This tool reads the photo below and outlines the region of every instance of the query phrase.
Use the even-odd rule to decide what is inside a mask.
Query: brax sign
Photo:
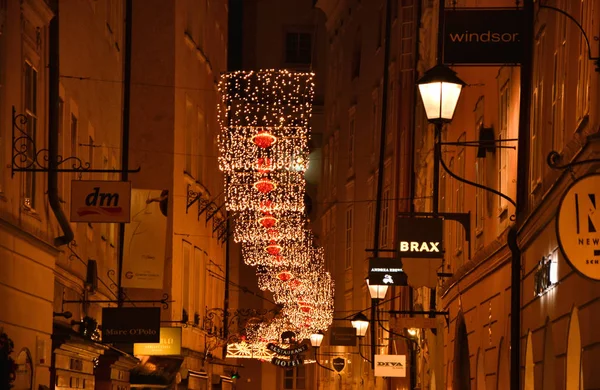
[[[160,308],[148,307],[144,308],[102,308],[102,341],[105,343],[160,343]]]
[[[126,223],[130,222],[131,182],[110,181],[72,180],[71,185],[71,222],[108,223]]]
[[[439,218],[398,217],[398,229],[397,227],[398,234],[397,239],[399,256],[402,258],[443,258],[443,220]]]
[[[564,194],[559,206],[556,223],[557,235],[559,246],[565,258],[575,270],[584,276],[594,280],[600,280],[600,174],[596,173],[579,178],[571,185]]]
[[[443,62],[448,65],[494,64],[498,65],[507,64],[518,64],[522,61],[523,47],[522,31],[523,27],[523,11],[516,9],[489,9],[473,8],[467,9],[455,8],[445,10],[444,15]]]

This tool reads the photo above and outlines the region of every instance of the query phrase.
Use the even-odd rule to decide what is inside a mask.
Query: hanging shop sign
[[[574,269],[584,276],[593,280],[600,280],[600,173],[594,173],[580,178],[570,185],[564,194],[560,202],[556,219],[556,229],[559,246],[565,258]]]
[[[100,223],[130,223],[131,182],[115,181],[77,180],[71,180],[71,205],[70,222],[77,222]]]
[[[102,341],[105,343],[160,343],[160,308],[156,307],[134,307],[132,308],[102,308]]]
[[[375,370],[374,375],[380,377],[406,377],[406,355],[375,355],[374,366],[375,364]]]
[[[427,218],[399,216],[397,222],[397,232],[398,251],[401,258],[443,258],[443,220],[440,218]]]
[[[337,372],[341,372],[344,369],[345,365],[345,359],[344,359],[340,357],[337,357],[332,360],[332,364],[334,368]]]
[[[166,255],[167,218],[161,211],[159,202],[150,201],[161,198],[163,194],[162,190],[133,189],[131,197],[132,220],[130,224],[125,225],[125,231],[122,287],[130,288],[163,289],[164,263]]]
[[[353,327],[332,327],[330,330],[330,346],[356,346],[356,329]]]
[[[445,10],[444,14],[443,59],[444,64],[451,65],[479,65],[483,64],[492,65],[521,64],[523,52],[523,32],[524,12],[519,9],[508,9],[454,8]]]
[[[283,348],[276,345],[272,343],[268,343],[270,344],[267,344],[267,349],[281,356],[290,356],[299,354],[307,350],[308,350],[308,346],[306,344],[302,344],[297,347],[291,348]]]
[[[407,281],[406,274],[404,274],[402,267],[402,263],[399,259],[389,258],[369,258],[369,271],[368,276],[370,285],[392,285],[407,286]]]
[[[139,356],[158,356],[181,355],[182,327],[161,327],[159,332],[160,340],[158,343],[135,343],[133,347],[134,355]]]

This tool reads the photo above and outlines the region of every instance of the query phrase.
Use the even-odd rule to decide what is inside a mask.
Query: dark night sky
[[[228,23],[229,27],[228,37],[229,35],[228,50],[228,71],[242,69],[242,37],[243,5],[243,0],[229,0],[229,19]]]

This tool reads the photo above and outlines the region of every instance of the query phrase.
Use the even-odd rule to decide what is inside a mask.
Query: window
[[[346,246],[345,251],[345,268],[347,269],[352,268],[353,252],[353,211],[354,211],[353,207],[349,207],[346,212],[346,233],[345,242]]]
[[[356,78],[360,76],[361,60],[361,53],[362,37],[360,27],[357,31],[355,38],[352,58],[351,75],[352,79]]]
[[[541,182],[542,166],[542,144],[541,135],[543,131],[543,82],[542,71],[534,72],[532,100],[531,119],[532,123],[531,128],[531,134],[530,147],[531,151],[530,172],[530,188],[531,194],[535,192]],[[542,32],[538,37],[535,43],[534,62],[535,69],[542,69],[542,65],[544,58],[545,32]]]
[[[284,390],[302,390],[306,389],[305,376],[305,366],[299,366],[292,369],[285,370],[284,379]]]
[[[285,62],[289,64],[298,64],[307,65],[311,64],[312,56],[312,37],[310,33],[290,32],[286,33],[285,46]]]
[[[482,233],[485,215],[485,194],[483,188],[475,188],[475,234],[477,238]],[[484,115],[485,99],[482,95],[477,102],[475,108],[475,129],[480,130],[484,125]],[[485,185],[485,159],[477,158],[475,163],[476,183],[480,185]]]
[[[191,276],[190,272],[191,262],[191,244],[183,240],[183,249],[182,256],[183,254],[182,291],[182,309],[190,316],[190,297],[191,293],[190,284]]]
[[[385,24],[384,12],[383,8],[380,8],[378,12],[378,19],[377,40],[377,44],[376,49],[378,49],[382,47]]]
[[[367,217],[366,236],[365,238],[367,247],[369,247],[370,248],[373,243],[373,225],[374,207],[373,202],[369,202],[367,206]]]
[[[560,152],[563,148],[564,128],[565,123],[564,100],[567,64],[567,51],[566,47],[567,35],[567,29],[566,25],[567,19],[561,15],[557,15],[557,46],[554,55],[553,81],[552,88],[552,102],[551,106],[552,112],[552,149]]]
[[[589,50],[583,35],[582,33],[579,40],[578,73],[576,107],[576,117],[579,122],[588,114],[589,108],[590,67]],[[594,0],[581,0],[580,5],[580,10],[579,21],[582,26],[584,31],[589,35],[590,31],[593,31],[592,21]]]
[[[506,81],[500,89],[499,108],[499,128],[498,139],[500,140],[507,139],[509,111],[509,104],[510,96],[509,81]],[[498,176],[498,191],[506,195],[508,191],[508,148],[500,148],[497,154]],[[499,212],[501,215],[508,206],[506,199],[498,196],[498,206]],[[501,141],[500,145],[504,145]]]
[[[206,283],[206,273],[203,253],[201,249],[197,247],[194,247],[194,263],[196,267],[193,278],[195,283],[194,294],[197,300],[196,312],[202,316],[203,314],[203,309],[206,305],[204,298],[204,291]]]
[[[465,233],[464,229],[461,225],[457,225],[456,243],[457,265],[461,266],[464,260],[464,250]],[[457,180],[455,203],[454,210],[459,213],[464,211],[465,196],[464,195],[464,183]],[[465,146],[458,147],[456,160],[457,166],[457,176],[463,178],[465,177],[465,167],[466,163],[465,158]],[[464,132],[458,139],[458,142],[465,142],[466,136]]]
[[[208,133],[206,127],[206,120],[204,115],[198,106],[197,116],[198,124],[197,146],[196,159],[197,165],[196,176],[196,180],[201,183],[203,183],[206,161],[206,148],[205,141],[208,137]]]
[[[79,145],[78,138],[79,134],[78,129],[78,119],[76,115],[72,113],[71,115],[70,130],[70,155],[73,157],[78,157]],[[77,171],[72,174],[72,180],[76,180],[79,178]]]
[[[348,166],[351,170],[354,167],[355,151],[355,108],[353,107],[350,113],[349,125],[348,142]]]
[[[193,177],[193,154],[194,130],[197,120],[195,117],[192,103],[187,98],[186,101],[185,143],[184,150],[185,148],[185,159],[184,172]]]
[[[371,129],[372,135],[372,152],[374,156],[379,149],[378,140],[379,140],[378,119],[378,110],[379,96],[379,92],[378,88],[375,88],[372,93],[372,100],[371,117],[372,131]]]
[[[27,117],[26,134],[27,132],[27,164],[33,164],[35,157],[35,153],[37,137],[37,87],[38,75],[37,71],[30,63],[26,62],[25,65],[24,80],[25,114]],[[35,209],[36,185],[36,181],[34,172],[24,172],[25,181],[24,186],[24,203],[27,208]]]
[[[381,214],[381,233],[380,238],[381,236],[380,247],[384,248],[388,245],[389,223],[389,203],[390,192],[389,188],[386,188],[383,193],[382,205]]]
[[[456,183],[455,185],[456,180],[451,177],[448,180],[449,184],[448,193],[448,200],[447,204],[448,208],[447,212],[454,212],[455,199]],[[452,240],[456,228],[456,224],[449,224],[448,235],[448,243],[452,242]],[[452,157],[449,162],[448,166],[450,171],[454,173],[455,159]]]

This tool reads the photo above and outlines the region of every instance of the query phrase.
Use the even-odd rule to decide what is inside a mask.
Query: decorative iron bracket
[[[200,211],[209,201],[203,198],[202,194],[200,192],[196,192],[191,189],[191,185],[189,184],[187,185],[186,206],[186,214],[187,214],[190,207],[197,202],[198,202],[198,207]],[[198,218],[201,212],[199,211],[198,216]]]
[[[519,139],[494,139],[492,140],[469,141],[457,142],[439,142],[439,145],[446,146],[453,146],[476,147],[483,147],[497,149],[505,148],[506,149],[516,149],[516,146],[510,146],[496,145],[506,142],[517,142]]]
[[[76,156],[64,157],[57,154],[55,164],[56,168],[50,168],[50,151],[46,148],[38,148],[36,145],[36,137],[35,130],[28,127],[29,119],[26,114],[17,114],[14,105],[12,108],[12,147],[11,170],[11,176],[14,177],[15,172],[69,172],[92,173],[120,173],[125,172],[124,169],[92,169],[89,161],[85,162]],[[141,168],[130,170],[126,170],[126,172],[133,173],[139,172]],[[61,166],[68,166],[71,165],[71,168],[61,168]]]
[[[133,304],[140,303],[160,303],[165,311],[169,307],[169,303],[175,302],[173,300],[169,300],[169,293],[164,293],[162,299],[158,300],[128,300],[123,303],[129,303]],[[84,304],[95,303],[112,303],[117,304],[120,302],[117,300],[91,300],[83,299],[81,300],[63,300],[63,303],[80,303]]]
[[[600,56],[593,57],[592,54],[591,45],[588,37],[582,25],[572,16],[563,10],[540,2],[539,7],[543,9],[547,9],[555,11],[563,15],[573,22],[578,28],[581,32],[586,43],[588,50],[588,59],[594,62],[595,66],[595,71],[600,73]],[[594,36],[594,40],[598,41],[598,37]]]
[[[562,157],[559,152],[552,150],[548,155],[546,161],[550,168],[557,170],[571,169],[575,166],[593,163],[600,163],[600,159],[598,158],[579,161],[572,161],[568,163],[562,165],[560,164]]]
[[[449,320],[450,312],[448,311],[425,311],[405,310],[390,310],[385,312],[389,313],[391,315],[429,315],[430,317],[434,317],[438,315],[444,316],[446,323],[447,326],[449,326]]]

